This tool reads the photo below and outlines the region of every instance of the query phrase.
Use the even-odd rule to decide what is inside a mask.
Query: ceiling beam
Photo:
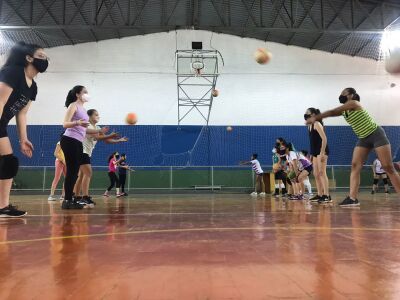
[[[167,17],[165,23],[162,25],[166,25],[170,22],[169,21],[174,14],[177,7],[181,0],[176,0],[173,8],[171,12]]]
[[[366,47],[372,42],[375,41],[376,37],[372,37],[374,38],[366,38],[363,44],[351,54],[352,57],[356,56]]]
[[[342,18],[340,14],[341,14],[345,7],[348,2],[346,1],[344,1],[344,3],[337,11],[335,5],[332,4],[331,0],[327,0],[327,2],[335,14],[333,18],[330,23],[331,24],[334,20],[339,19],[344,26],[348,29],[350,29],[350,28],[348,25]],[[353,28],[351,28],[351,29],[355,29]],[[329,27],[328,25],[327,27]]]
[[[302,28],[270,27],[244,26],[210,26],[206,25],[200,27],[205,30],[216,31],[220,30],[227,31],[234,31],[238,32],[245,30],[248,32],[264,32],[268,31],[277,32],[289,32],[304,33],[345,34],[353,33],[358,34],[371,34],[369,35],[381,34],[384,30],[372,29],[362,29],[356,28],[352,29],[314,28],[316,29]],[[0,30],[15,30],[38,29],[60,30],[63,29],[68,30],[87,29],[85,30],[118,29],[135,29],[142,30],[149,29],[153,30],[160,29],[166,30],[185,29],[190,29],[191,26],[162,25],[158,26],[128,25],[105,25],[101,26],[97,25],[35,25],[32,26],[28,25],[14,25],[0,24]]]
[[[81,10],[83,6],[88,0],[85,0],[83,1],[78,5],[75,0],[72,0],[72,1],[75,6],[75,7],[77,10],[70,20],[68,24],[71,24],[75,17],[79,14],[80,14],[83,20],[88,27],[90,23],[83,14]],[[91,28],[89,28],[89,30],[92,36],[97,43],[98,39],[94,32],[95,31]],[[79,25],[78,25],[78,27],[83,27]],[[64,27],[63,29],[65,30]]]
[[[135,26],[136,22],[141,18],[141,14],[143,13],[144,9],[148,3],[149,1],[150,0],[146,0],[136,15],[134,19],[131,24],[133,26]]]
[[[253,0],[250,7],[247,5],[246,0],[241,0],[241,1],[245,8],[248,15],[247,18],[247,20],[245,24],[246,27],[249,19],[250,18],[251,18],[256,27],[260,26],[260,25],[256,18],[253,14],[252,10],[254,6],[256,0]]]
[[[225,26],[227,25],[224,19],[223,15],[220,11],[218,6],[215,2],[215,0],[211,0],[211,3],[213,6],[222,24]]]
[[[318,24],[314,20],[311,15],[311,11],[316,1],[312,2],[311,6],[310,7],[306,7],[305,2],[304,4],[303,0],[299,0],[300,3],[305,11],[305,13],[300,19],[298,23],[297,27],[301,27],[301,26],[308,15],[313,24],[316,28],[319,28]],[[296,34],[297,33],[293,32],[286,44],[288,45],[291,44],[293,38],[294,38]],[[292,25],[291,27],[293,27]]]
[[[273,27],[278,17],[279,17],[287,28],[290,27],[286,22],[284,18],[281,14],[281,10],[284,5],[284,0],[283,1],[278,9],[276,7],[276,3],[277,1],[270,0],[272,7],[272,11],[275,10],[277,11],[277,15],[276,16],[273,20],[271,24],[271,27]]]
[[[53,19],[56,24],[60,24],[59,23],[56,18],[50,10],[51,6],[56,2],[54,1],[47,6],[42,1],[44,0],[38,0],[42,5],[45,8],[43,13],[41,15],[37,20],[36,24],[40,22],[40,21],[44,16],[46,13],[47,12],[52,19]],[[68,39],[71,44],[74,44],[73,40],[71,38],[66,32],[64,29],[61,29],[61,30],[66,38]]]
[[[3,1],[8,4],[8,5],[12,10],[12,12],[11,12],[6,16],[2,22],[5,24],[8,23],[9,19],[14,15],[17,15],[24,23],[28,24],[30,23],[26,21],[19,12],[19,9],[24,5],[27,0],[22,0],[24,1],[20,2],[18,7],[16,7],[8,1]]]

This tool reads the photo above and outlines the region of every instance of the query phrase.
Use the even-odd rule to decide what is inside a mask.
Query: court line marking
[[[132,231],[109,233],[90,234],[80,235],[63,236],[49,237],[33,239],[16,240],[6,241],[0,242],[0,245],[14,244],[45,241],[60,240],[80,238],[99,237],[122,235],[148,234],[157,233],[173,233],[190,232],[231,231],[264,231],[281,230],[294,231],[298,230],[311,231],[319,230],[340,231],[362,231],[385,232],[400,232],[400,228],[379,228],[373,227],[369,228],[351,227],[285,227],[280,226],[276,227],[264,227],[260,228],[248,227],[231,227],[209,228],[194,228],[172,229],[147,230],[139,231]]]
[[[30,214],[24,216],[24,218],[37,217],[50,217],[57,216],[55,217],[66,216],[143,216],[166,215],[253,215],[258,213],[275,214],[281,214],[301,212],[307,213],[318,214],[322,211],[318,210],[310,211],[302,210],[297,211],[270,211],[266,212],[262,211],[250,212],[228,212],[206,213],[179,212],[171,213],[167,212],[165,213],[159,212],[151,213],[153,212],[135,213],[113,213],[101,214],[97,213],[77,214],[64,214],[60,213],[51,215],[52,214],[44,214],[40,215]],[[339,210],[331,210],[331,213],[336,214],[342,214],[347,213],[351,211],[357,211],[358,214],[380,213],[384,212],[391,213],[400,213],[400,210],[378,210],[364,211],[360,211],[358,207],[353,208],[347,208]]]

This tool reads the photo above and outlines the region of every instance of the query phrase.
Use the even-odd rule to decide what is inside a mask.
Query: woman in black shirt
[[[20,217],[26,214],[26,212],[18,209],[8,203],[13,179],[17,173],[19,164],[17,156],[14,156],[7,130],[8,123],[15,115],[21,151],[27,157],[32,157],[33,147],[32,143],[28,140],[27,131],[26,116],[32,101],[35,101],[37,92],[37,86],[33,78],[39,73],[45,72],[48,66],[48,57],[41,46],[20,42],[13,47],[6,62],[0,70],[0,217]]]
[[[314,124],[308,125],[308,130],[310,142],[310,153],[314,169],[313,171],[316,183],[318,194],[314,197],[309,200],[314,201],[319,203],[323,203],[332,202],[331,198],[329,194],[329,182],[326,171],[329,152],[326,135],[324,129],[323,122],[316,121]],[[307,121],[311,117],[320,114],[320,110],[312,107],[307,109],[306,113],[304,115],[304,119]]]

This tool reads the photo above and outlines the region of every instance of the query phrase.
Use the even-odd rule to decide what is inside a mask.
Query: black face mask
[[[309,114],[304,114],[304,119],[306,120],[310,118],[312,116]]]
[[[346,102],[347,102],[347,96],[340,95],[339,98],[339,102],[343,104]]]
[[[32,64],[36,69],[38,72],[42,73],[46,71],[48,67],[48,63],[49,64],[47,59],[43,59],[35,58],[34,59],[32,63]]]

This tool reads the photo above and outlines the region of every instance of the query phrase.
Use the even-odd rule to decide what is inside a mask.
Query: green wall
[[[211,168],[172,168],[167,167],[163,168],[139,168],[130,174],[130,183],[126,182],[126,188],[153,189],[169,189],[171,186],[171,174],[172,176],[172,189],[188,189],[192,188],[196,185],[211,185],[213,179],[214,185],[221,186],[224,188],[252,188],[253,182],[252,173],[250,169],[240,168],[214,168],[212,173]],[[49,190],[54,176],[54,168],[41,169],[21,168],[15,180],[14,189],[22,189],[43,190],[41,189]],[[108,175],[105,169],[94,168],[91,189],[100,190],[105,190],[109,183]],[[350,167],[335,167],[334,176],[337,188],[349,186]],[[372,185],[372,173],[370,168],[365,167],[361,174],[361,186],[368,187]],[[328,172],[328,177],[332,178],[332,171],[329,167]],[[62,179],[57,187],[61,189]]]

